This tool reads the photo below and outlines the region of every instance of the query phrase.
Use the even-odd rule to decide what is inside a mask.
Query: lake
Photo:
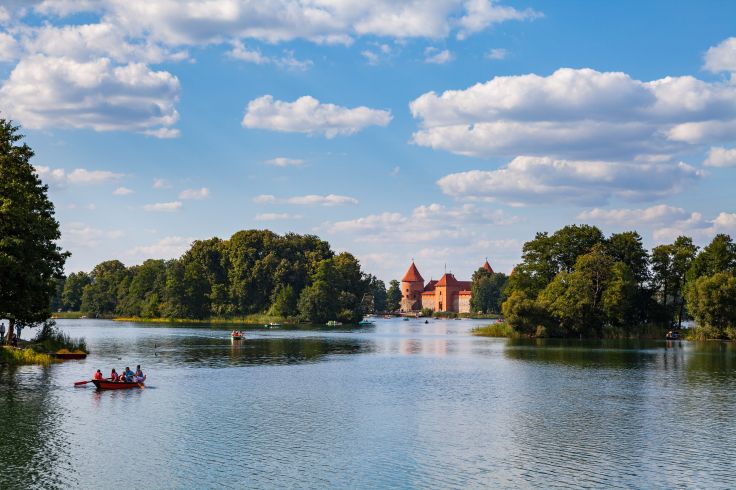
[[[727,488],[736,486],[736,346],[730,343],[516,340],[482,338],[469,335],[469,329],[486,321],[378,319],[375,326],[353,330],[295,329],[249,329],[245,341],[231,341],[228,328],[168,327],[93,320],[59,320],[58,325],[73,336],[86,336],[91,353],[86,360],[0,370],[0,488],[303,488],[656,487],[688,487]],[[74,389],[73,382],[88,379],[98,367],[105,373],[140,363],[148,376],[146,389],[98,393],[91,385]]]

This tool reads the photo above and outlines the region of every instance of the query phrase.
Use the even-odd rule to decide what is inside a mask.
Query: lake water
[[[725,343],[515,341],[474,337],[467,333],[473,325],[487,322],[382,319],[373,327],[341,331],[252,329],[244,341],[231,341],[227,328],[171,328],[93,320],[62,320],[57,323],[72,336],[85,336],[92,354],[86,359],[43,367],[0,368],[0,488],[381,488],[566,487],[729,488],[736,486],[736,345]],[[73,382],[86,379],[99,367],[104,373],[140,363],[149,376],[146,389],[98,392],[91,386],[74,389]]]

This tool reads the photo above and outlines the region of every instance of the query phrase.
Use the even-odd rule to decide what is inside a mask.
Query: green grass
[[[0,363],[11,365],[31,365],[35,364],[44,365],[48,365],[55,360],[50,355],[37,352],[32,349],[18,349],[7,346],[2,346],[0,349]]]
[[[48,322],[29,343],[30,348],[39,353],[53,353],[63,349],[70,351],[81,351],[88,353],[86,342],[84,338],[74,338],[56,328],[52,322]]]
[[[133,322],[161,324],[205,324],[228,325],[255,324],[265,324],[273,322],[280,323],[295,324],[299,322],[294,318],[286,318],[265,314],[250,314],[250,315],[228,318],[223,318],[215,317],[207,319],[166,318],[117,317],[112,320],[116,321]]]
[[[472,334],[477,336],[496,337],[510,337],[512,338],[520,336],[516,333],[509,324],[505,322],[499,322],[483,326],[477,327],[471,330]]]
[[[66,312],[58,312],[52,313],[52,319],[80,319],[85,314],[80,311],[68,311]]]

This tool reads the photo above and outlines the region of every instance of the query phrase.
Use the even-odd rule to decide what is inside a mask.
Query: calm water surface
[[[231,341],[225,328],[169,328],[91,320],[62,320],[57,323],[72,336],[85,336],[93,353],[86,359],[45,367],[0,368],[0,488],[262,488],[561,487],[732,488],[736,486],[736,345],[722,343],[508,341],[468,336],[473,321],[404,321],[379,319],[375,327],[349,331],[249,329],[245,341]],[[73,381],[88,379],[98,367],[105,372],[141,363],[149,377],[146,389],[98,393],[92,387],[74,388]]]

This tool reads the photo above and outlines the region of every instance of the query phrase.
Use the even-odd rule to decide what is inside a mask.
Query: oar
[[[91,382],[91,380],[87,380],[89,381],[79,381],[74,383],[75,388],[77,386],[87,385],[86,384]]]

